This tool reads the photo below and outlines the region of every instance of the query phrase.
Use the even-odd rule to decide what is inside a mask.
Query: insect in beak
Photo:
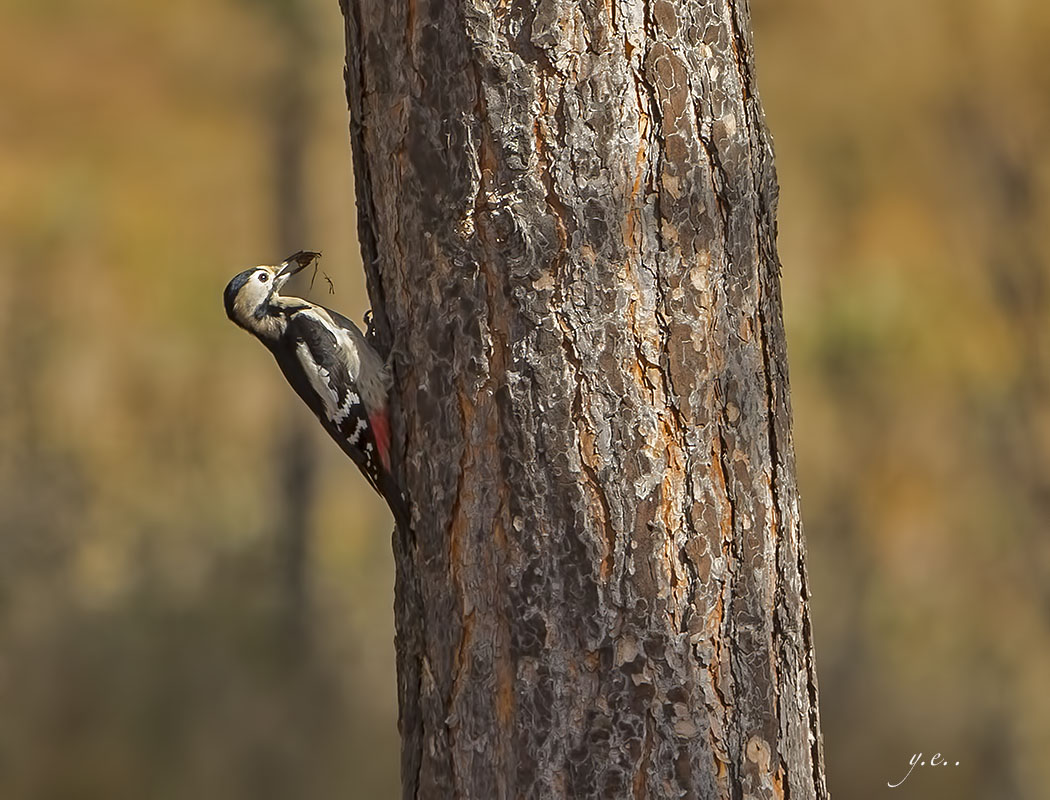
[[[281,268],[276,274],[274,281],[274,286],[279,289],[289,279],[296,274],[314,263],[320,258],[321,253],[310,251],[299,251],[290,256],[281,264]]]

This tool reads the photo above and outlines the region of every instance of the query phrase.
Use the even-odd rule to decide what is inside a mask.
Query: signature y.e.
[[[900,781],[896,784],[888,782],[887,783],[888,788],[897,788],[905,782],[910,775],[919,759],[921,758],[921,752],[920,752],[913,755],[909,762],[910,766],[908,771]]]
[[[918,752],[913,755],[909,762],[909,770],[900,781],[895,784],[887,781],[887,786],[891,788],[896,788],[902,785],[908,779],[917,763],[921,766],[925,766],[927,762],[919,760],[922,758],[922,752]],[[929,760],[930,766],[947,765],[949,763],[943,757],[941,753],[935,753]],[[955,762],[957,767],[959,762]]]

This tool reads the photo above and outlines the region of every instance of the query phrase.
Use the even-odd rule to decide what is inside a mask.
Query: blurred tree
[[[316,42],[312,31],[313,15],[303,0],[268,0],[260,7],[272,15],[282,51],[268,98],[269,128],[272,136],[274,207],[277,252],[285,254],[309,247],[306,239],[308,234],[304,161],[314,113],[308,83]],[[286,411],[287,421],[281,427],[280,450],[275,459],[280,473],[278,480],[283,494],[277,532],[278,560],[283,577],[284,597],[284,622],[288,637],[298,646],[285,652],[293,653],[309,643],[309,552],[310,512],[316,493],[316,453],[311,428],[313,424],[297,405]]]
[[[747,4],[542,2],[538,5],[345,0],[347,72],[361,244],[379,331],[394,354],[405,483],[419,518],[413,533],[395,538],[403,797],[826,797],[803,547],[796,489],[775,235],[776,181],[770,143],[755,88]]]

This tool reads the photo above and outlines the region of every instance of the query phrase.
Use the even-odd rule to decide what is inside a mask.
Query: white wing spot
[[[359,418],[354,430],[348,438],[348,443],[352,445],[356,444],[361,434],[366,428],[366,424],[365,419]]]
[[[360,398],[358,394],[353,391],[348,391],[347,395],[343,402],[339,407],[333,419],[333,422],[340,423],[350,415],[350,413],[355,406],[360,404]]]

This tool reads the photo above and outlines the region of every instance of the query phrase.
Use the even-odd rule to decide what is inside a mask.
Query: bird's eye
[[[267,273],[259,273],[257,277],[259,281],[264,283],[268,281],[268,277],[269,277]]]

